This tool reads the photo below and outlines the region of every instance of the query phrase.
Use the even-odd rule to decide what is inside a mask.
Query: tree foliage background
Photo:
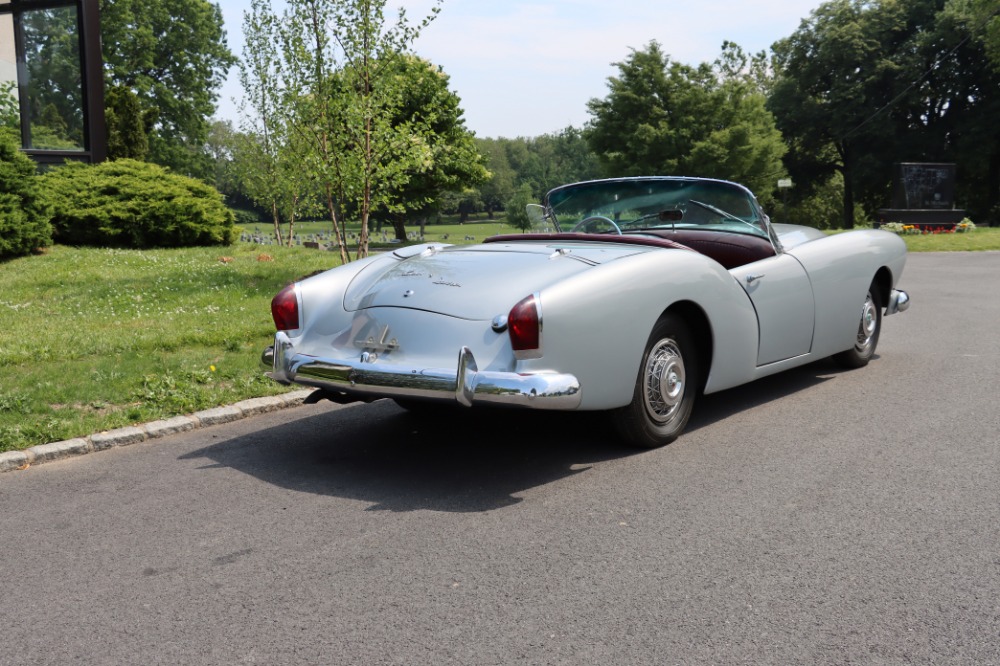
[[[146,136],[149,160],[185,174],[206,177],[211,173],[211,165],[203,149],[221,86],[229,69],[236,61],[227,46],[220,6],[206,0],[102,0],[100,5],[106,86],[111,93],[109,100],[112,157],[145,157],[134,152],[131,134],[141,127]]]
[[[52,244],[52,228],[49,221],[51,216],[49,208],[42,198],[37,180],[34,176],[35,164],[18,150],[18,141],[15,133],[6,127],[0,127],[0,259],[27,254]]]
[[[1000,188],[1000,134],[994,119],[1000,116],[1000,76],[988,57],[987,25],[991,25],[999,4],[991,0],[993,19],[984,23],[982,7],[968,0],[833,0],[818,7],[793,35],[774,44],[777,78],[769,103],[789,147],[786,163],[796,182],[802,184],[800,195],[810,195],[836,172],[843,178],[844,226],[853,227],[856,200],[870,214],[888,203],[891,169],[893,162],[955,162],[958,166],[958,199],[980,220],[996,219]]]
[[[607,173],[623,176],[658,174],[707,176],[741,182],[759,194],[770,194],[773,181],[785,172],[780,161],[786,147],[766,106],[766,97],[748,73],[725,66],[722,60],[714,64],[704,63],[695,67],[672,61],[655,41],[640,50],[634,50],[626,60],[616,64],[619,74],[608,79],[609,94],[606,98],[590,100],[588,107],[592,117],[586,135]]]
[[[748,55],[728,41],[715,61],[695,65],[676,62],[655,41],[632,51],[609,80],[606,97],[590,100],[588,125],[536,137],[476,138],[465,126],[460,101],[443,70],[414,53],[414,41],[442,7],[440,2],[416,23],[386,11],[386,0],[290,0],[276,9],[269,0],[255,0],[244,24],[243,83],[247,99],[238,126],[211,124],[217,91],[233,58],[226,47],[219,7],[205,0],[103,0],[105,57],[108,65],[108,107],[114,155],[151,160],[216,182],[234,204],[255,208],[274,222],[277,235],[295,220],[325,215],[346,246],[345,221],[362,223],[354,252],[365,255],[370,225],[391,224],[402,239],[407,225],[422,224],[439,212],[494,215],[505,212],[513,198],[539,200],[547,189],[572,180],[643,174],[698,175],[742,181],[785,220],[828,226],[850,226],[871,219],[888,201],[894,161],[957,162],[959,202],[979,224],[1000,220],[1000,7],[999,0],[829,0],[812,12],[791,35],[775,43],[770,51]],[[775,186],[779,178],[792,177],[796,187],[780,195]]]
[[[241,76],[247,96],[244,108],[242,153],[254,159],[234,159],[254,201],[268,209],[280,236],[280,219],[293,220],[301,202],[320,201],[332,225],[344,261],[349,259],[344,223],[346,216],[361,221],[355,256],[367,256],[372,215],[393,220],[398,236],[405,236],[404,223],[408,216],[420,216],[435,208],[446,191],[462,190],[485,180],[488,175],[470,132],[465,127],[458,97],[448,88],[448,78],[440,69],[414,55],[410,45],[439,12],[440,0],[422,20],[412,24],[402,9],[395,17],[386,13],[386,0],[289,0],[280,16],[266,0],[255,0],[243,23],[246,42]]]

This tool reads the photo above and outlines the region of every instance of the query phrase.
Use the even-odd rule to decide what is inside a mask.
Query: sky
[[[466,126],[480,137],[530,137],[557,132],[569,126],[582,127],[589,119],[587,100],[607,96],[607,79],[618,72],[613,63],[623,61],[633,49],[639,49],[656,39],[672,60],[694,65],[715,60],[725,40],[737,43],[749,54],[768,49],[775,41],[791,35],[822,1],[816,0],[550,0],[445,0],[440,13],[414,44],[416,53],[442,68],[450,77],[450,88],[461,98]],[[230,50],[239,58],[243,49],[242,20],[251,0],[216,0],[222,8]],[[221,92],[217,117],[237,121],[241,91],[235,66]],[[388,0],[388,8],[403,7],[413,23],[427,14],[433,0]]]

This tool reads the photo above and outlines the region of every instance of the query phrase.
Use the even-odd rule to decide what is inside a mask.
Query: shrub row
[[[224,205],[222,196],[217,190],[195,179],[171,173],[159,166],[129,159],[123,159],[91,166],[81,163],[71,163],[40,176],[44,189],[53,206],[54,239],[62,244],[139,248],[192,246],[230,244],[234,239],[234,214]]]
[[[14,137],[0,130],[0,259],[26,254],[51,244],[52,230],[49,222],[50,212],[46,203],[40,196],[38,185],[34,177],[35,167],[33,161],[19,151]]]
[[[72,162],[37,176],[34,163],[17,149],[16,137],[0,131],[0,259],[27,254],[56,242],[72,245],[138,248],[193,246],[231,244],[235,238],[234,214],[224,204],[222,195],[214,188],[198,180],[173,173],[157,165],[126,159],[94,165]]]

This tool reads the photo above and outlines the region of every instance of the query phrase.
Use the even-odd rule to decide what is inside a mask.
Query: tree
[[[190,175],[204,175],[209,167],[202,150],[220,88],[228,70],[236,60],[227,48],[220,7],[206,0],[102,0],[100,4],[106,84],[108,88],[121,87],[131,91],[137,98],[148,132],[149,156],[152,161]]]
[[[391,100],[390,107],[393,111],[392,125],[403,126],[408,123],[422,127],[429,160],[413,165],[403,182],[386,193],[382,208],[376,212],[384,212],[392,219],[397,239],[406,240],[405,223],[408,216],[415,215],[424,219],[434,208],[442,193],[446,191],[460,192],[486,180],[489,176],[471,132],[466,129],[458,96],[448,88],[449,78],[440,68],[416,56],[404,55],[395,59],[389,74],[397,79],[395,93],[400,98]]]
[[[997,130],[996,118],[1000,117],[1000,67],[991,66],[989,53],[990,43],[978,38],[984,25],[982,11],[966,0],[950,0],[917,30],[911,40],[918,65],[911,68],[907,77],[916,80],[925,72],[929,72],[906,100],[904,124],[899,130],[901,137],[917,139],[905,144],[920,160],[957,162],[957,195],[962,203],[979,222],[1000,222],[1000,134]],[[1000,11],[1000,3],[993,2],[993,19],[987,18],[987,25],[996,20],[996,12]],[[938,3],[932,3],[932,9],[938,9]]]
[[[342,173],[343,190],[349,202],[356,207],[361,220],[361,229],[357,257],[367,257],[369,240],[369,220],[372,210],[394,207],[393,194],[410,181],[414,173],[433,169],[434,155],[428,140],[433,133],[430,123],[432,116],[403,118],[399,112],[404,98],[399,92],[400,81],[395,75],[399,60],[426,26],[437,16],[442,0],[437,0],[429,15],[415,26],[409,23],[402,8],[395,24],[388,24],[385,13],[386,0],[333,0],[337,39],[344,63],[338,74],[340,95],[336,113],[343,122],[338,138],[348,164]]]
[[[915,161],[956,161],[959,166],[959,181],[963,197],[983,216],[1000,198],[1000,140],[994,120],[1000,112],[1000,73],[990,70],[983,40],[974,40],[976,19],[967,0],[913,0],[907,3],[857,0],[834,0],[819,6],[793,35],[774,44],[778,75],[769,103],[790,146],[786,164],[796,182],[809,186],[822,185],[835,171],[843,175],[845,227],[853,227],[857,201],[869,212],[887,203],[892,162]]]
[[[15,81],[0,81],[0,130],[5,129],[17,132],[20,126],[20,113],[17,94],[17,86]]]
[[[694,67],[671,61],[655,41],[616,64],[620,74],[607,80],[610,91],[606,99],[592,99],[587,105],[592,118],[584,134],[608,174],[619,176],[662,174],[699,175],[738,181],[763,194],[770,194],[775,178],[784,171],[780,161],[785,148],[772,116],[766,108],[764,95],[744,77],[706,63]]]
[[[526,232],[531,229],[532,223],[530,218],[527,213],[527,205],[535,200],[530,187],[527,183],[523,183],[518,189],[508,202],[506,208],[506,219],[508,224],[517,229]]]
[[[280,20],[270,12],[260,21],[244,24],[248,42],[267,42],[278,46],[272,58],[274,90],[280,92],[273,107],[285,135],[277,142],[284,147],[295,145],[305,150],[298,162],[301,172],[317,185],[340,243],[342,261],[349,261],[342,221],[347,211],[359,217],[362,225],[356,256],[368,256],[369,222],[373,211],[397,212],[405,208],[397,198],[417,174],[427,173],[446,163],[442,151],[435,155],[434,124],[439,119],[433,109],[410,115],[405,115],[407,77],[399,73],[412,42],[438,13],[441,0],[437,0],[429,15],[415,26],[409,22],[403,9],[392,24],[385,17],[385,0],[289,0]],[[438,175],[446,178],[450,169],[442,169]]]
[[[1000,0],[972,0],[968,3],[960,1],[949,3],[955,5],[965,5],[964,9],[970,12],[974,20],[978,36],[985,49],[994,70],[1000,71]]]
[[[308,189],[314,176],[303,164],[309,153],[305,143],[308,132],[293,130],[293,120],[287,112],[281,56],[277,39],[278,24],[267,0],[254,0],[244,18],[245,43],[239,76],[246,96],[241,104],[242,132],[233,142],[234,154],[233,167],[247,195],[259,206],[270,212],[276,240],[282,242],[282,217],[288,221],[287,243],[292,244],[295,219],[312,202]],[[344,243],[340,242],[342,259],[346,261]],[[338,228],[338,239],[343,240]]]
[[[516,173],[512,168],[507,158],[506,151],[502,142],[496,139],[482,139],[476,138],[477,150],[484,158],[491,177],[478,186],[479,198],[492,221],[496,211],[503,210],[506,202],[514,192]]]
[[[113,159],[126,158],[140,160],[145,160],[149,152],[148,134],[151,130],[152,118],[154,114],[143,113],[138,96],[125,86],[114,86],[107,91],[105,97],[108,150],[107,157]]]

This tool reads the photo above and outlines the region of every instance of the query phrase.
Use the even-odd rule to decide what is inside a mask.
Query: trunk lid
[[[452,246],[436,250],[426,250],[403,259],[387,270],[361,272],[350,285],[345,296],[345,308],[350,311],[375,307],[399,307],[423,310],[466,319],[488,320],[499,314],[505,314],[523,297],[592,267],[627,256],[649,251],[647,247],[622,245],[612,246],[595,243],[526,243],[518,242],[470,246]]]

